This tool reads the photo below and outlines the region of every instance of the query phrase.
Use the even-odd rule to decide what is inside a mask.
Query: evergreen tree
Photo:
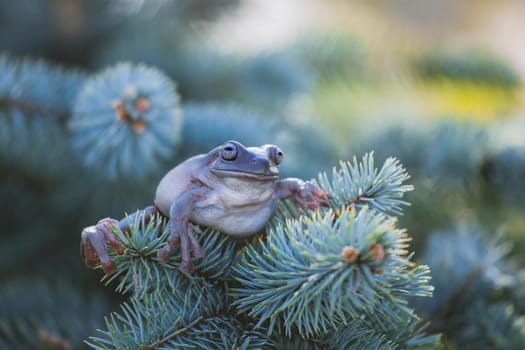
[[[343,348],[350,347],[375,349],[392,348],[431,348],[436,345],[438,337],[425,335],[422,322],[407,305],[408,296],[431,296],[429,269],[424,266],[415,266],[407,252],[409,238],[405,231],[396,227],[396,219],[387,215],[401,210],[403,193],[413,188],[403,182],[409,177],[397,161],[390,159],[378,170],[374,165],[372,156],[368,155],[359,162],[341,163],[341,169],[335,169],[330,179],[325,175],[318,180],[332,197],[332,208],[298,217],[294,209],[284,204],[268,228],[266,236],[253,238],[247,241],[236,241],[221,233],[206,230],[198,237],[208,254],[197,263],[195,275],[188,277],[176,269],[181,258],[178,253],[165,265],[157,260],[156,254],[167,238],[169,228],[161,217],[146,224],[144,216],[137,214],[130,233],[115,232],[125,248],[124,254],[114,253],[112,257],[117,266],[117,273],[106,278],[107,283],[117,282],[116,290],[134,295],[107,322],[103,336],[93,337],[90,343],[95,349],[132,348],[273,348],[280,342],[300,338],[311,347]]]

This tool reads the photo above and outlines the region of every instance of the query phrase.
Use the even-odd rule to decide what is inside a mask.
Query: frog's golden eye
[[[238,152],[237,145],[231,142],[226,142],[223,146],[221,155],[224,160],[230,160],[228,161],[234,160],[237,156]]]
[[[272,147],[271,151],[270,152],[270,156],[273,162],[277,165],[278,165],[282,162],[283,156],[283,152],[277,147]]]

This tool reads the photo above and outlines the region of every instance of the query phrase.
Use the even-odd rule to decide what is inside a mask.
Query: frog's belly
[[[191,216],[191,220],[195,223],[209,227],[236,237],[244,237],[258,233],[262,230],[272,214],[276,206],[274,203],[261,206],[253,206],[238,208],[229,208],[225,209],[217,206],[196,207]]]

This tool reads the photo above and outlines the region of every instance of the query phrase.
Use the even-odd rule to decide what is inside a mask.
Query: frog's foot
[[[165,246],[158,250],[158,258],[161,262],[166,263],[167,263],[170,257],[175,249],[176,245],[180,243],[181,240],[178,232],[171,232],[168,238]]]
[[[176,245],[180,243],[180,246],[182,259],[179,270],[188,275],[192,273],[194,270],[190,255],[190,245],[194,257],[199,258],[204,257],[206,253],[204,248],[202,248],[194,234],[194,232],[202,233],[201,229],[198,226],[191,223],[187,219],[177,220],[172,224],[172,232],[168,238],[166,245],[158,251],[158,259],[166,264],[175,249]]]
[[[304,214],[304,207],[308,208],[312,210],[316,210],[322,206],[328,207],[330,204],[328,200],[330,199],[330,195],[322,190],[314,183],[310,181],[306,181],[298,186],[297,188],[293,193],[293,198],[295,206],[297,210],[300,214]]]
[[[119,221],[109,218],[104,218],[95,225],[87,227],[81,232],[81,254],[83,257],[86,265],[91,268],[98,266],[99,261],[102,266],[105,273],[109,275],[116,271],[116,267],[114,263],[110,258],[107,252],[106,246],[106,242],[108,242],[118,254],[123,254],[124,250],[122,243],[118,240],[112,230],[118,225]]]
[[[193,273],[195,269],[191,260],[183,261],[185,260],[181,261],[181,262],[179,266],[179,270],[186,275],[189,276]]]
[[[193,232],[202,232],[199,227],[191,223],[186,219],[182,221],[182,230],[180,235],[181,251],[182,260],[179,266],[179,270],[187,275],[193,274],[194,268],[190,255],[190,245],[192,250],[193,256],[197,258],[201,258],[205,256],[205,251],[200,245]]]

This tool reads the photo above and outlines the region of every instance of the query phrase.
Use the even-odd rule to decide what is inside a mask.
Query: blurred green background
[[[174,156],[144,180],[123,175],[116,183],[104,178],[105,163],[93,168],[83,163],[83,156],[70,148],[67,128],[38,124],[32,114],[24,115],[22,126],[7,122],[0,125],[0,338],[8,348],[75,348],[101,324],[104,315],[120,300],[98,281],[101,273],[85,269],[77,252],[81,228],[107,216],[118,217],[151,204],[156,184],[163,172],[191,155],[204,152],[233,137],[247,144],[277,143],[284,151],[283,175],[313,178],[320,172],[329,172],[339,161],[374,150],[377,166],[388,156],[396,156],[407,168],[417,189],[407,198],[413,204],[399,220],[412,237],[417,260],[430,264],[434,274],[451,274],[442,267],[456,264],[454,257],[474,256],[458,262],[458,269],[468,269],[458,280],[465,280],[477,265],[497,268],[510,279],[496,279],[487,287],[490,293],[472,297],[483,305],[503,305],[515,328],[507,327],[514,333],[525,332],[518,323],[525,311],[523,276],[525,237],[525,106],[523,82],[525,71],[525,2],[517,0],[491,1],[422,0],[418,1],[224,0],[213,1],[131,0],[96,1],[82,0],[0,0],[0,52],[7,63],[0,64],[0,116],[12,122],[13,95],[34,102],[51,79],[35,71],[29,85],[4,84],[10,72],[8,61],[42,59],[47,68],[79,73],[67,86],[63,102],[67,119],[74,109],[75,97],[85,79],[122,61],[155,66],[177,85],[182,122]],[[464,349],[469,345],[509,348],[513,346],[472,341],[491,333],[481,326],[461,333],[462,326],[471,325],[489,309],[483,307],[469,319],[439,313],[448,303],[440,304],[420,307],[423,315],[433,322],[432,331],[447,333],[446,346]],[[486,259],[497,236],[508,248],[496,262]],[[447,287],[447,278],[436,277],[436,304]],[[457,307],[458,315],[474,309],[468,301]],[[450,244],[465,230],[475,237]],[[456,319],[454,331],[442,324]],[[479,249],[478,236],[489,243]],[[450,249],[435,258],[440,249]]]

